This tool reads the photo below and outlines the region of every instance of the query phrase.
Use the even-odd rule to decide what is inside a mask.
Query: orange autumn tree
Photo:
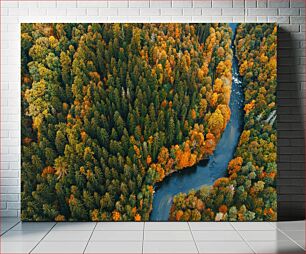
[[[189,143],[190,142],[186,142],[183,150],[178,149],[176,152],[177,164],[179,168],[183,168],[193,166],[196,162],[196,155],[191,153],[191,151]]]
[[[211,133],[210,133],[206,134],[205,148],[207,152],[209,155],[212,154],[216,146],[216,140],[215,136]]]
[[[119,221],[121,218],[121,214],[117,211],[113,211],[112,216],[112,217],[114,221]]]
[[[254,109],[255,105],[255,100],[252,100],[251,102],[245,105],[244,110],[246,113],[247,114],[249,114],[252,109]]]
[[[137,213],[134,218],[135,221],[137,222],[141,221],[141,215]]]
[[[243,158],[241,157],[237,157],[233,159],[229,162],[228,167],[229,174],[237,173],[240,170],[243,163]]]

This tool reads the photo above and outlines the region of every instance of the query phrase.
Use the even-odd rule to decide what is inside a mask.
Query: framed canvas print
[[[277,221],[276,165],[277,147],[276,116],[277,54],[277,24],[195,23],[103,23],[22,23],[21,28],[21,67],[22,177],[22,207],[21,216],[23,221]]]

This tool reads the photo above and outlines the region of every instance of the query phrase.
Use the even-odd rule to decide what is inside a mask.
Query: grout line
[[[302,246],[291,237],[285,233],[286,232],[278,228],[275,228],[282,233],[293,242],[304,250],[305,250],[305,247]]]
[[[159,231],[175,232],[180,231],[178,232],[188,231],[190,230],[184,229],[185,230],[177,229],[149,229],[145,231],[156,231],[161,232]],[[118,231],[116,230],[103,230],[104,231]],[[127,231],[140,231],[138,230],[124,230]],[[196,231],[208,231],[206,230],[193,230]],[[218,230],[212,230],[215,231],[220,231]],[[101,230],[99,230],[99,231],[103,231]]]
[[[269,222],[269,223],[274,229],[277,229],[277,227],[276,224],[274,224],[275,222],[274,223],[273,222]],[[277,223],[277,222],[276,223]]]
[[[247,11],[246,0],[244,0],[244,23],[246,23]]]
[[[34,250],[39,244],[51,231],[55,226],[57,223],[55,223],[50,229],[37,243],[30,251],[29,253],[33,253],[31,252],[34,251]]]
[[[200,253],[196,242],[194,238],[193,233],[190,226],[189,222],[187,222],[190,232],[192,236],[192,238],[196,247],[197,251],[197,253]]]
[[[114,232],[119,230],[123,232],[135,232],[144,231],[142,230],[136,230],[138,229],[128,230],[114,229],[110,230],[112,229],[103,230],[105,229],[101,230],[103,229],[99,230],[95,230],[98,232],[103,232],[101,231],[106,232]],[[160,230],[148,230],[151,231],[162,231]],[[87,230],[80,230],[83,231],[89,231]],[[170,230],[173,231],[177,231],[175,230]],[[61,230],[64,231],[66,230]]]
[[[2,233],[1,232],[1,236],[8,232],[9,231],[21,222],[21,221],[16,222],[18,223],[13,224],[13,226],[12,226],[8,229]]]
[[[234,227],[232,223],[230,223],[230,224],[233,228],[239,235],[242,239],[252,251],[253,253],[257,253],[256,252],[253,248],[249,243],[248,241],[244,239],[244,237],[240,234],[239,230],[238,230]],[[241,223],[243,223],[242,221]]]
[[[96,227],[97,227],[97,221],[94,227],[88,240],[84,249],[83,254],[84,254],[86,250],[92,236],[94,232]]]
[[[144,250],[144,241],[145,227],[145,221],[143,224],[143,232],[142,245],[142,252],[140,253],[145,253],[143,252]]]

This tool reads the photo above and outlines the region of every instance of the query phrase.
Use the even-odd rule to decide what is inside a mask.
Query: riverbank
[[[168,219],[173,197],[179,193],[187,193],[193,189],[198,190],[204,185],[212,185],[215,180],[226,175],[228,162],[232,159],[237,146],[242,129],[243,123],[243,101],[244,101],[242,84],[238,72],[238,63],[236,57],[233,55],[232,64],[232,88],[229,106],[231,111],[231,116],[229,121],[213,154],[209,158],[208,163],[204,166],[198,165],[192,169],[185,169],[177,174],[173,174],[164,181],[160,183],[153,197],[153,209],[150,216],[150,221],[167,221]],[[236,29],[237,24],[232,24],[230,27]],[[233,34],[232,43],[232,49],[234,46],[234,36]]]
[[[239,73],[242,77],[244,96],[244,126],[233,158],[228,165],[226,176],[217,179],[211,187],[204,186],[198,190],[179,194],[174,197],[169,220],[184,221],[277,221],[276,175],[277,171],[276,156],[277,135],[275,118],[276,106],[275,102],[276,98],[277,72],[276,66],[277,52],[277,26],[273,24],[240,24],[237,30],[235,42],[236,56],[239,61]]]

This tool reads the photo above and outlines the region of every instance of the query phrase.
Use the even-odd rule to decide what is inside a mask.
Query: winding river
[[[230,100],[231,117],[221,138],[213,154],[209,157],[208,161],[201,162],[196,166],[174,173],[168,176],[160,183],[155,187],[155,191],[153,199],[153,209],[150,216],[150,221],[168,221],[169,214],[172,203],[173,196],[181,192],[186,193],[193,189],[198,190],[204,185],[212,185],[216,179],[226,176],[227,172],[227,166],[229,162],[233,157],[243,126],[243,104],[244,98],[242,84],[238,72],[238,63],[234,53],[234,56],[232,62],[232,88]],[[230,26],[234,32],[232,40],[232,47],[235,54],[234,41],[237,24],[231,22]]]

